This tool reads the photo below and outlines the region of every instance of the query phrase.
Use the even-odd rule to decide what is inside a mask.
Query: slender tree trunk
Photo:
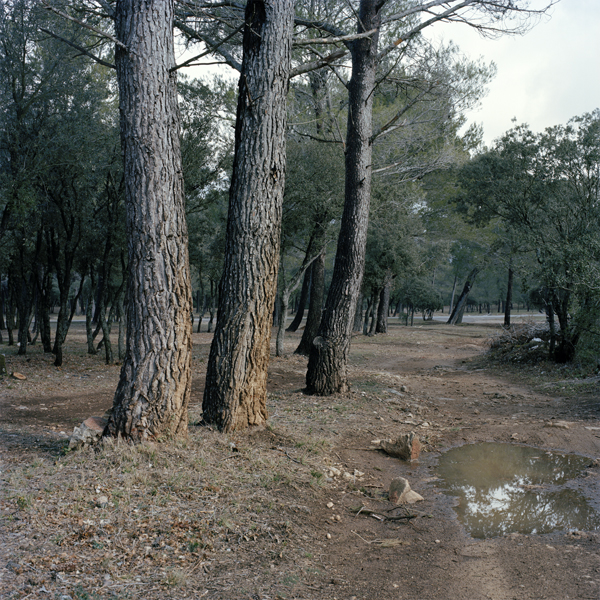
[[[312,264],[311,269],[312,276],[311,280],[310,297],[307,317],[301,340],[294,353],[298,354],[308,356],[314,339],[316,337],[321,320],[324,294],[325,284],[325,248]]]
[[[305,272],[299,300],[298,303],[298,307],[295,316],[287,330],[289,332],[296,332],[301,323],[303,318],[306,305],[309,298],[309,294],[311,282],[312,265]]]
[[[362,330],[363,320],[363,312],[362,312],[364,300],[363,299],[363,294],[361,293],[357,301],[357,305],[355,311],[353,330],[354,333],[358,333]]]
[[[294,6],[292,0],[249,0],[246,4],[242,70],[239,85],[234,162],[230,193],[224,269],[220,285],[218,320],[210,351],[203,402],[203,415],[205,422],[213,424],[223,431],[232,431],[264,423],[267,417],[266,402],[266,389],[273,307],[276,292],[285,166],[286,99],[289,82]]]
[[[387,281],[381,291],[377,315],[377,321],[375,333],[388,333],[388,318],[390,294],[391,282]]]
[[[310,354],[306,379],[308,394],[327,395],[348,390],[347,361],[357,300],[360,292],[363,275],[371,190],[372,124],[372,107],[377,61],[378,32],[380,25],[380,16],[378,12],[382,5],[381,0],[360,0],[358,33],[377,29],[371,37],[355,40],[349,43],[352,61],[352,76],[348,85],[349,95],[345,164],[345,199],[333,276],[318,334],[314,339]]]
[[[365,336],[369,334],[369,324],[373,309],[374,303],[374,298],[372,294],[368,298],[364,318],[362,331]]]
[[[476,277],[480,269],[478,268],[473,268],[469,274],[463,288],[456,305],[450,315],[447,324],[458,324],[462,323],[463,315],[466,307],[469,294],[473,286]]]
[[[373,292],[371,312],[370,319],[370,324],[368,332],[368,336],[373,336],[376,332],[377,319],[379,308],[381,291],[382,290],[378,289]]]
[[[513,273],[512,265],[510,265],[508,271],[507,290],[505,306],[504,321],[504,327],[510,327],[511,321],[511,307],[512,299],[513,283],[513,279],[514,273]]]
[[[451,315],[454,309],[454,303],[456,288],[457,287],[458,275],[455,275],[453,285],[449,309],[449,314]]]
[[[187,435],[188,407],[191,391],[191,363],[192,331],[190,315],[192,302],[179,135],[179,113],[177,103],[176,73],[170,70],[175,66],[173,28],[173,0],[118,0],[115,6],[116,36],[127,49],[117,46],[115,55],[120,96],[121,136],[124,159],[125,189],[129,259],[126,354],[105,435],[120,436],[137,441]]]

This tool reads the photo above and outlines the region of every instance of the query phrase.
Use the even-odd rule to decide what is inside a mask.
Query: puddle
[[[494,443],[482,443],[459,447],[444,453],[440,458],[437,473],[442,480],[439,485],[446,494],[457,497],[458,502],[454,509],[469,534],[475,538],[491,538],[511,533],[542,534],[563,530],[592,530],[600,528],[600,515],[590,506],[582,494],[568,485],[569,480],[575,479],[590,462],[590,458],[517,445]]]

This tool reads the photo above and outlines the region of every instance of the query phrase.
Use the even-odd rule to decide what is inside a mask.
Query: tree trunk
[[[363,300],[363,296],[361,292],[357,301],[357,305],[355,311],[353,330],[354,333],[358,333],[362,330],[363,318],[363,314],[362,310],[364,301]]]
[[[377,320],[375,332],[378,333],[382,333],[386,334],[388,331],[388,318],[390,295],[391,282],[387,281],[381,291],[380,294],[379,304],[377,314]]]
[[[175,66],[173,30],[173,0],[119,0],[115,7],[116,36],[129,50],[116,46],[116,65],[120,96],[121,140],[123,149],[129,261],[126,354],[105,435],[120,436],[137,441],[186,435],[188,423],[188,407],[191,391],[191,363],[192,331],[190,315],[192,302],[179,135],[176,76],[170,69]]]
[[[370,38],[357,39],[349,43],[352,61],[352,76],[348,85],[349,95],[345,163],[345,200],[333,275],[320,328],[311,348],[306,379],[308,394],[327,395],[348,390],[347,373],[347,361],[357,300],[360,292],[363,275],[371,190],[372,124],[372,108],[377,62],[378,30],[380,26],[380,17],[378,11],[382,4],[380,0],[360,0],[358,33],[377,29]]]
[[[507,292],[506,297],[504,319],[504,327],[510,327],[511,321],[511,307],[512,299],[513,283],[513,279],[514,273],[513,273],[512,265],[510,265],[508,271]]]
[[[455,275],[453,285],[449,309],[449,314],[451,315],[453,311],[454,307],[454,303],[456,288],[457,287],[458,275]]]
[[[249,0],[246,6],[242,69],[239,85],[233,172],[230,190],[224,269],[220,285],[218,319],[210,351],[203,402],[203,421],[216,425],[222,431],[228,432],[264,423],[267,417],[266,390],[273,307],[276,292],[285,168],[286,98],[288,89],[294,10],[293,0]]]
[[[312,274],[311,281],[310,296],[308,312],[304,330],[301,340],[295,352],[297,354],[308,356],[313,341],[317,334],[321,320],[324,294],[325,284],[325,248],[312,264],[310,269]]]
[[[463,288],[456,305],[450,315],[447,324],[453,324],[453,325],[462,323],[462,320],[467,303],[468,297],[474,283],[476,277],[480,269],[475,267],[469,274]]]
[[[305,272],[297,310],[295,316],[287,330],[289,332],[296,332],[301,323],[304,315],[305,309],[309,296],[311,281],[312,265]]]
[[[376,289],[373,293],[371,309],[370,321],[370,325],[368,331],[368,336],[373,336],[376,332],[377,319],[380,301],[381,289]]]

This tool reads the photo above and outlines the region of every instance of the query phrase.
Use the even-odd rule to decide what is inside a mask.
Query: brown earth
[[[209,334],[195,334],[194,367],[196,371],[188,441],[136,446],[113,442],[78,452],[66,452],[66,435],[85,418],[109,409],[120,366],[103,366],[100,356],[86,355],[82,324],[76,323],[68,338],[63,369],[57,370],[37,346],[23,358],[4,345],[8,369],[25,375],[25,381],[7,377],[0,382],[0,598],[97,598],[322,599],[499,600],[600,598],[600,533],[584,531],[558,532],[546,535],[510,535],[484,540],[470,538],[454,514],[452,498],[442,493],[434,470],[441,452],[458,445],[483,441],[508,442],[600,458],[600,392],[597,378],[574,380],[567,369],[546,364],[497,364],[484,357],[496,326],[471,324],[453,328],[436,322],[406,328],[393,323],[389,335],[354,338],[350,364],[351,393],[325,398],[303,395],[306,360],[292,354],[301,332],[286,335],[286,357],[272,359],[269,382],[270,427],[227,436],[198,425]],[[373,448],[373,440],[394,437],[415,430],[425,448],[418,462],[404,463]],[[393,508],[385,495],[392,478],[405,477],[425,501],[407,508]],[[592,466],[576,479],[600,509],[600,468]],[[552,420],[566,422],[566,428],[545,426]]]

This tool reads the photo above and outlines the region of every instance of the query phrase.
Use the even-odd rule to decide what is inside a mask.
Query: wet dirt
[[[593,527],[542,534],[508,533],[480,540],[467,532],[454,511],[455,499],[440,489],[436,467],[444,452],[469,443],[503,443],[583,456],[589,463],[600,456],[600,393],[597,385],[576,393],[562,374],[546,365],[525,368],[492,366],[481,360],[494,327],[474,325],[451,327],[438,323],[418,324],[414,327],[392,326],[388,335],[353,338],[349,369],[351,392],[346,396],[322,398],[303,396],[305,360],[291,356],[302,332],[286,335],[286,357],[272,360],[269,379],[271,427],[295,427],[291,415],[301,403],[309,404],[319,416],[330,415],[326,421],[316,421],[313,429],[331,445],[325,459],[352,473],[355,469],[366,475],[356,482],[331,481],[318,490],[297,488],[294,503],[307,507],[301,540],[291,541],[308,546],[318,576],[309,584],[273,594],[271,598],[374,600],[534,600],[600,599],[600,537]],[[67,353],[66,367],[60,372],[53,370],[48,359],[32,351],[30,363],[6,352],[8,365],[29,378],[23,382],[6,380],[0,389],[0,446],[4,455],[26,453],[37,445],[49,448],[79,420],[110,407],[120,368],[98,366],[99,358]],[[396,515],[403,513],[387,500],[387,490],[393,477],[407,477],[412,488],[425,499],[407,509],[413,517],[405,520],[380,520],[357,508],[366,507],[375,514]],[[404,463],[373,447],[373,439],[391,438],[408,431],[417,432],[425,448],[418,462]],[[204,333],[194,335],[194,404],[201,402],[203,375],[211,335]],[[589,498],[598,488],[600,469],[592,465],[575,478]],[[234,593],[211,591],[205,598],[264,598]],[[277,567],[292,574],[296,565],[286,563],[284,552]],[[77,379],[75,374],[85,370],[104,379]],[[560,421],[564,426],[547,426]],[[352,413],[345,408],[351,402]]]
[[[441,479],[438,486],[450,496],[456,498],[454,510],[468,533],[475,538],[490,538],[513,533],[528,534],[546,534],[558,531],[597,530],[600,526],[600,516],[591,504],[599,497],[597,485],[592,489],[585,483],[583,475],[586,467],[592,467],[593,463],[586,457],[513,444],[480,443],[461,446],[442,453],[435,472]]]

